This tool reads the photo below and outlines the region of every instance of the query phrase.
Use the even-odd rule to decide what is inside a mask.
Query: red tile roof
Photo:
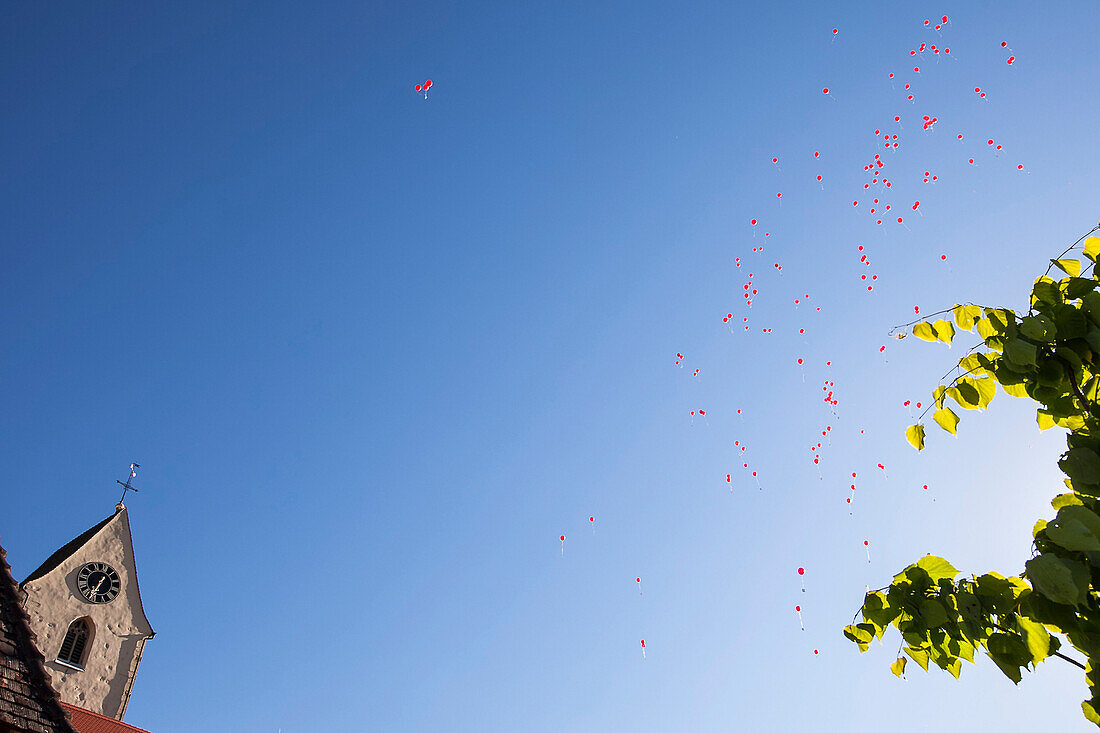
[[[115,719],[62,702],[62,707],[70,713],[72,724],[78,733],[149,733],[148,731],[138,728]]]

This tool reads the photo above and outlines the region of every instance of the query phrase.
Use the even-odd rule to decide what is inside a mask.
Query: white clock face
[[[108,603],[114,600],[120,591],[121,585],[118,573],[106,563],[92,562],[83,566],[78,573],[77,578],[78,589],[83,597],[91,603]]]

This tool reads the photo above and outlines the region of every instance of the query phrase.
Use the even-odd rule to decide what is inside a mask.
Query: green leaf
[[[947,388],[945,385],[939,385],[933,392],[933,399],[937,407],[937,408],[943,409],[944,398]]]
[[[1004,352],[1009,361],[1016,365],[1025,366],[1035,366],[1037,357],[1037,347],[1033,344],[1018,338],[1009,340],[1005,344]]]
[[[1056,260],[1052,259],[1051,263],[1072,277],[1076,277],[1080,274],[1081,268],[1081,264],[1079,260],[1075,259],[1062,259]]]
[[[1088,484],[1094,484],[1100,482],[1100,456],[1088,448],[1080,447],[1069,450],[1059,462],[1059,466],[1063,472],[1076,482]]]
[[[907,440],[919,451],[924,448],[925,436],[925,430],[923,425],[918,424],[907,427],[906,434]]]
[[[1031,593],[1026,596],[1020,607],[1021,613],[1035,620],[1039,620],[1048,627],[1063,633],[1079,626],[1079,620],[1074,608],[1068,605],[1053,603],[1041,593]]]
[[[1059,520],[1055,519],[1047,523],[1047,536],[1059,546],[1072,551],[1100,551],[1100,540],[1088,530],[1086,526],[1080,522],[1072,519]]]
[[[1022,382],[1014,384],[1008,383],[1001,381],[1001,387],[1005,393],[1015,397],[1027,397],[1029,396],[1026,389],[1026,384]]]
[[[934,413],[933,418],[943,429],[953,435],[957,435],[956,428],[960,418],[949,408],[944,407]]]
[[[920,322],[914,326],[912,333],[919,338],[926,341],[934,341],[938,340],[938,335],[933,325],[927,322]]]
[[[1067,304],[1054,310],[1053,317],[1058,333],[1058,339],[1063,341],[1078,338],[1085,338],[1088,328],[1088,320],[1085,313],[1080,309]]]
[[[1082,708],[1084,716],[1088,721],[1100,726],[1100,715],[1098,715],[1096,708],[1092,705],[1090,701],[1082,701]],[[1100,239],[1095,237],[1091,239]]]
[[[942,604],[938,601],[932,598],[927,598],[920,604],[920,613],[923,623],[929,628],[933,628],[940,627],[948,621],[948,616]]]
[[[927,555],[918,560],[916,566],[926,572],[935,584],[942,579],[953,579],[960,572],[947,561],[937,556]]]
[[[1082,297],[1081,301],[1091,321],[1095,324],[1100,325],[1100,292],[1093,291]]]
[[[1033,306],[1053,306],[1063,303],[1063,298],[1060,289],[1053,279],[1044,276],[1037,279],[1033,287],[1031,302]]]
[[[1082,505],[1069,505],[1061,508],[1054,519],[1049,522],[1047,533],[1051,541],[1066,549],[1073,551],[1100,551],[1100,517]]]
[[[1031,655],[1028,649],[1020,639],[1014,635],[998,632],[991,635],[987,643],[987,650],[990,656],[1004,674],[1018,684],[1022,678],[1020,667],[1028,663]]]
[[[961,330],[968,331],[972,330],[977,321],[982,317],[981,309],[975,305],[955,305],[952,312],[956,323]]]
[[[1071,277],[1065,278],[1058,284],[1064,293],[1067,300],[1078,299],[1097,288],[1097,281],[1092,278]]]
[[[933,324],[933,328],[936,334],[937,338],[950,346],[955,335],[955,330],[953,324],[949,321],[945,319],[939,319]]]
[[[1053,602],[1069,605],[1077,605],[1087,594],[1089,579],[1087,569],[1079,563],[1061,558],[1049,553],[1044,553],[1026,562],[1025,566],[1027,576],[1037,590]]]
[[[1094,236],[1086,239],[1084,243],[1083,254],[1089,259],[1095,262],[1099,253],[1100,255],[1100,237]]]
[[[906,657],[899,657],[895,662],[891,664],[891,670],[899,679],[904,673],[907,661]]]
[[[1028,338],[1045,343],[1049,343],[1053,342],[1056,334],[1056,330],[1054,322],[1046,316],[1041,314],[1037,315],[1024,317],[1021,321],[1019,329],[1022,334]]]

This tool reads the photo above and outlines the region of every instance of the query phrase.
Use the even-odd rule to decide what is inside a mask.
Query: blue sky
[[[130,508],[145,608],[158,635],[147,647],[126,720],[161,733],[176,731],[849,730],[888,721],[895,731],[996,727],[1083,730],[1084,679],[1069,665],[1050,661],[1016,689],[985,659],[955,681],[943,674],[890,675],[896,637],[863,656],[840,635],[864,593],[928,551],[969,572],[1018,571],[1029,554],[1030,528],[1059,487],[1060,434],[1036,432],[1032,406],[999,395],[987,415],[964,414],[957,441],[933,428],[920,456],[905,444],[906,400],[925,400],[961,349],[887,338],[888,327],[961,300],[1019,306],[1043,264],[1098,220],[1094,3],[839,4],[619,3],[192,3],[6,5],[0,13],[0,166],[0,323],[6,501],[0,536],[18,577],[111,510],[128,463],[143,464]],[[872,223],[862,167],[881,151],[874,129],[900,134],[888,161],[890,201],[912,230]],[[909,57],[921,41],[951,48],[951,56]],[[762,488],[744,471],[733,440],[744,442]],[[741,301],[748,270],[759,293],[750,312]],[[808,449],[831,426],[818,472]],[[836,382],[836,415],[821,400],[824,380]],[[721,323],[727,311],[751,318],[748,332]],[[850,471],[860,474],[853,512],[846,506]],[[946,13],[951,21],[939,35],[921,24]],[[428,77],[435,82],[425,102],[411,88]],[[920,131],[920,114],[939,117],[933,133]]]

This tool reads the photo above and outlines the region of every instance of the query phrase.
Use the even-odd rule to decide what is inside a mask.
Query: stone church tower
[[[37,637],[37,646],[45,657],[45,666],[62,701],[122,721],[145,643],[154,633],[144,613],[139,594],[132,541],[126,507],[120,503],[113,514],[71,541],[52,555],[20,585],[26,596],[25,605],[31,628]]]

